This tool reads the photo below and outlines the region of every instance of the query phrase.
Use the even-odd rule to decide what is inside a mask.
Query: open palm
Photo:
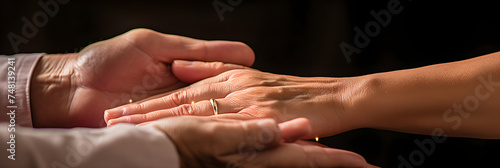
[[[218,61],[250,66],[254,60],[254,53],[247,45],[238,42],[218,41],[207,41],[172,35],[163,34],[147,29],[136,29],[111,39],[95,43],[83,49],[79,54],[74,56],[71,66],[66,66],[72,73],[71,81],[72,89],[67,107],[68,117],[73,126],[100,127],[105,126],[103,115],[104,110],[113,107],[127,103],[131,100],[136,101],[152,95],[176,89],[185,86],[185,82],[191,82],[215,75],[229,69],[218,67],[213,67],[212,71],[205,71],[201,73],[194,67],[173,72],[171,67],[173,60],[179,59],[188,60]]]

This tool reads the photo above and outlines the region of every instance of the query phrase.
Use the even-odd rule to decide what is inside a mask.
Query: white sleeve
[[[52,168],[64,168],[85,167],[89,168],[100,167],[117,167],[121,168],[134,167],[144,167],[153,168],[157,167],[170,168],[176,168],[180,167],[179,158],[174,143],[162,132],[153,128],[143,128],[128,124],[121,124],[108,128],[97,129],[85,128],[61,129],[38,129],[16,126],[14,131],[9,132],[9,127],[8,123],[0,123],[0,138],[1,142],[0,167],[29,167]]]

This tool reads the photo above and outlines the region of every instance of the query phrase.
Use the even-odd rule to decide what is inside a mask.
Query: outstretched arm
[[[213,111],[209,99],[214,98],[218,103],[221,115],[213,116],[219,118],[233,118],[240,119],[263,118],[273,118],[280,122],[299,117],[305,117],[309,119],[313,127],[313,134],[309,138],[316,136],[329,136],[359,128],[369,128],[384,129],[412,133],[481,138],[500,138],[500,79],[500,52],[456,62],[433,65],[419,68],[380,73],[348,78],[309,78],[272,74],[249,69],[243,70],[233,70],[199,82],[190,86],[165,95],[160,98],[108,110],[105,116],[108,125],[125,122],[132,123],[139,123],[176,115],[212,115]],[[191,104],[192,100],[197,103]]]

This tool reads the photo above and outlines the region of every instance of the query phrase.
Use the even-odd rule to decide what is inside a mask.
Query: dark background
[[[53,17],[49,17],[47,25],[39,28],[35,36],[28,39],[28,44],[19,44],[19,52],[35,52],[60,53],[77,52],[89,44],[116,36],[134,28],[144,27],[165,33],[174,34],[203,39],[212,39],[242,41],[252,47],[256,55],[256,61],[253,67],[263,71],[300,76],[321,76],[344,77],[409,68],[466,59],[500,50],[499,15],[493,2],[467,1],[442,2],[413,0],[415,1],[401,0],[402,12],[392,16],[391,21],[360,53],[351,55],[352,62],[348,63],[340,50],[339,43],[344,42],[354,45],[355,25],[363,30],[366,24],[374,19],[370,14],[371,10],[378,11],[386,8],[389,0],[373,1],[348,0],[344,1],[256,1],[244,0],[241,4],[233,6],[234,10],[224,12],[224,21],[220,20],[211,1],[79,1],[75,0],[60,6],[58,13]],[[321,138],[320,142],[329,146],[354,151],[364,156],[370,163],[385,167],[397,167],[400,163],[398,155],[408,159],[409,154],[418,149],[414,141],[430,138],[426,136],[368,129],[361,129],[326,138]],[[500,140],[483,140],[463,138],[448,138],[444,143],[436,145],[436,150],[429,156],[425,156],[422,165],[415,167],[499,167],[500,147]],[[21,36],[22,16],[31,21],[34,14],[43,9],[34,1],[0,1],[0,54],[15,54],[7,36],[10,31]],[[230,4],[225,0],[218,0],[225,4]]]

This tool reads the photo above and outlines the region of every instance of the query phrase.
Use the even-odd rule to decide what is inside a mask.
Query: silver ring
[[[218,115],[219,111],[217,103],[218,102],[214,99],[210,99],[210,102],[213,108],[214,114],[214,115]]]

